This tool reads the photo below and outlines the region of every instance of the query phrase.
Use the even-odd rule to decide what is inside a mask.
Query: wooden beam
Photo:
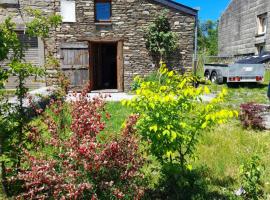
[[[114,43],[125,40],[122,38],[108,38],[92,37],[81,37],[83,38],[78,38],[78,41],[86,41],[94,43]]]
[[[117,46],[117,88],[119,92],[123,92],[124,90],[124,70],[123,53],[123,41],[118,41]]]
[[[83,49],[85,48],[86,49],[88,48],[88,44],[84,42],[68,42],[66,43],[62,43],[60,46],[60,48],[77,49],[75,48]]]
[[[94,77],[93,73],[94,67],[94,56],[93,49],[94,51],[93,44],[94,43],[89,42],[89,72],[90,86],[90,90],[93,90],[94,84]]]

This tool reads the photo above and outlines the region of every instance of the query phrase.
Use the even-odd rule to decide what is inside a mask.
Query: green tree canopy
[[[218,54],[218,21],[207,20],[206,22],[200,23],[199,21],[198,38],[198,44],[199,52],[205,54],[213,56]]]

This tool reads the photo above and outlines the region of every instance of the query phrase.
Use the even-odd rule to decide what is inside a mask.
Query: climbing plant
[[[156,57],[158,61],[166,61],[167,57],[178,48],[177,37],[176,33],[172,32],[169,20],[167,16],[167,12],[163,11],[160,15],[158,15],[154,21],[148,28],[144,37],[146,41],[146,47],[154,57]]]

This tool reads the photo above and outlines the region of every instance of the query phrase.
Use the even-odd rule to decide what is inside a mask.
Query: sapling
[[[18,82],[15,94],[17,98],[18,104],[9,108],[4,110],[5,105],[11,106],[8,104],[1,104],[1,135],[1,143],[2,179],[5,189],[7,188],[6,183],[6,164],[12,165],[13,169],[12,171],[16,173],[19,171],[21,160],[21,156],[22,152],[21,149],[25,143],[25,134],[27,131],[27,124],[29,120],[26,115],[26,111],[24,107],[24,102],[29,89],[25,84],[28,77],[33,76],[43,76],[45,72],[42,67],[34,66],[30,63],[25,62],[25,51],[29,47],[21,42],[15,30],[16,25],[9,16],[0,26],[0,42],[3,46],[0,51],[0,61],[5,60],[7,61],[9,67],[5,73],[1,72],[0,83],[3,87],[5,81],[9,75],[17,75]],[[46,17],[39,11],[31,10],[34,14],[33,20],[25,24],[26,29],[25,33],[29,36],[33,36],[42,38],[48,37],[50,29],[59,25],[61,21],[61,16],[52,14],[52,15]],[[13,112],[6,112],[11,111]]]

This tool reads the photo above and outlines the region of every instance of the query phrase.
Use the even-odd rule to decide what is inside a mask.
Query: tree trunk
[[[2,191],[4,194],[5,196],[6,194],[6,182],[7,184],[6,180],[7,182],[6,177],[6,170],[5,163],[3,160],[1,163],[1,187]],[[2,156],[4,152],[3,149],[3,139],[1,136],[0,141],[0,155]]]
[[[17,166],[16,164],[17,171],[17,173],[20,167],[21,161],[21,153],[19,149],[21,148],[23,137],[23,136],[24,118],[25,114],[23,106],[23,102],[25,94],[24,91],[24,85],[23,81],[24,81],[23,75],[20,75],[19,73],[19,85],[18,87],[19,93],[18,97],[19,101],[19,106],[18,113],[19,117],[18,133],[18,144],[17,149],[18,147],[17,154]]]

